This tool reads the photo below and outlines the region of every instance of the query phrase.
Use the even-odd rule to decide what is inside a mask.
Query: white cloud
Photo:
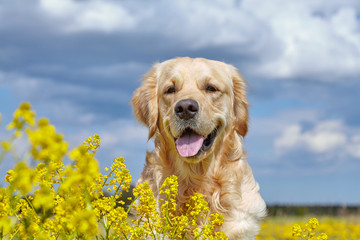
[[[310,77],[315,80],[326,81],[342,81],[344,77],[353,77],[360,74],[360,27],[360,21],[357,16],[360,6],[356,0],[350,1],[319,1],[315,2],[310,0],[294,1],[274,0],[270,1],[252,0],[245,0],[238,3],[234,1],[213,2],[205,1],[176,1],[169,4],[165,1],[158,1],[152,8],[151,14],[143,18],[143,26],[148,29],[181,41],[191,48],[199,48],[215,46],[231,46],[234,53],[243,53],[254,54],[261,62],[257,62],[252,66],[253,74],[268,78],[277,78]],[[160,15],[166,7],[168,13]]]
[[[255,0],[229,1],[193,1],[189,0],[177,1],[167,1],[163,0],[153,2],[143,1],[135,3],[131,1],[99,0],[78,1],[72,0],[38,0],[38,4],[26,5],[26,11],[22,10],[15,4],[7,3],[1,7],[9,9],[1,19],[0,25],[8,25],[11,29],[24,26],[50,28],[54,31],[68,34],[85,32],[89,31],[109,34],[127,31],[137,36],[145,35],[162,39],[185,49],[198,49],[212,47],[225,47],[235,53],[252,55],[257,60],[248,67],[254,75],[258,75],[263,78],[309,78],[322,81],[345,81],[342,79],[357,77],[360,73],[360,20],[358,16],[360,9],[360,3],[356,0],[324,0],[314,1],[310,0],[296,1],[273,0],[269,1]],[[4,21],[14,15],[25,16],[12,21]],[[27,23],[29,18],[33,19],[31,26]]]
[[[300,124],[294,124],[289,126],[284,129],[282,133],[279,137],[275,139],[275,148],[278,153],[282,154],[282,153],[297,149],[305,149],[313,153],[318,154],[322,154],[339,151],[343,152],[348,151],[346,152],[356,157],[357,152],[352,149],[345,149],[350,144],[346,128],[341,121],[334,120],[325,121],[319,122],[315,125],[313,129],[307,130],[303,130]],[[353,155],[351,151],[353,151]]]
[[[347,139],[346,134],[342,130],[343,127],[341,122],[337,121],[326,121],[318,123],[312,131],[307,131],[301,136],[304,142],[312,152],[317,153],[322,153],[327,152],[342,146],[346,143]]]
[[[192,1],[188,0],[180,1],[162,1],[148,2],[144,1],[136,4],[130,4],[126,1],[96,0],[83,1],[65,0],[40,0],[40,8],[48,17],[53,18],[63,32],[69,33],[89,31],[112,33],[124,31],[130,31],[133,33],[157,35],[160,37],[167,37],[190,48],[197,49],[202,47],[231,45],[232,46],[247,45],[246,49],[236,48],[235,52],[242,52],[262,48],[269,43],[271,35],[267,26],[257,20],[251,12],[242,8],[236,1]]]
[[[199,48],[213,46],[237,46],[246,45],[250,47],[261,45],[264,41],[266,29],[250,12],[236,6],[234,1],[213,2],[205,1],[174,1],[171,5],[165,4],[159,5],[155,12],[156,16],[150,16],[154,18],[160,14],[158,13],[168,6],[170,13],[165,16],[169,18],[169,22],[161,18],[162,24],[166,29],[165,33],[170,36],[184,41],[192,48]],[[238,48],[234,48],[234,52],[243,52],[245,49]],[[172,13],[175,18],[171,17]]]
[[[296,125],[287,126],[289,127],[285,128],[280,138],[276,139],[275,142],[275,147],[278,149],[285,149],[292,148],[299,144],[301,141],[301,126],[298,124],[294,124]]]
[[[136,25],[136,19],[130,14],[128,10],[119,3],[112,1],[102,1],[98,0],[84,1],[62,0],[40,0],[40,6],[44,11],[44,12],[52,17],[59,19],[63,22],[62,30],[66,32],[100,31],[109,33],[117,31],[121,31],[133,29]]]
[[[309,77],[324,81],[331,81],[338,80],[339,77],[353,77],[360,74],[360,33],[359,29],[360,23],[356,13],[358,10],[355,1],[349,1],[342,5],[335,1],[327,1],[314,3],[314,1],[290,1],[275,0],[271,1],[244,1],[245,7],[254,13],[261,20],[267,23],[272,30],[272,33],[282,47],[282,51],[279,52],[278,56],[272,59],[266,59],[263,64],[258,70],[261,75],[274,78]],[[323,8],[335,8],[327,12]]]
[[[353,157],[360,158],[360,135],[356,135],[352,137],[350,142],[348,146],[347,145],[347,150]]]

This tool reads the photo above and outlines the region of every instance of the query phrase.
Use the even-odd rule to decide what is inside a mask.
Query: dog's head
[[[164,136],[169,147],[176,149],[180,158],[187,162],[199,162],[211,153],[215,147],[222,144],[221,134],[235,131],[243,137],[247,134],[248,111],[245,90],[245,81],[233,66],[221,62],[199,58],[194,59],[188,58],[176,58],[155,65],[145,76],[142,85],[136,90],[132,99],[132,104],[137,118],[149,127],[149,140],[157,132]]]

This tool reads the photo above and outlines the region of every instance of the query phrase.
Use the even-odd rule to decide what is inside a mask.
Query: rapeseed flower
[[[201,194],[194,194],[190,199],[185,209],[181,209],[176,205],[178,183],[176,176],[171,176],[165,180],[160,192],[164,199],[160,199],[161,206],[158,210],[158,202],[155,198],[148,183],[139,184],[133,191],[134,197],[129,199],[133,202],[127,207],[122,199],[123,191],[129,191],[132,181],[131,175],[125,164],[124,157],[115,158],[110,168],[105,168],[106,175],[101,173],[95,155],[101,145],[100,136],[96,134],[90,137],[79,146],[70,151],[64,138],[48,120],[44,118],[36,120],[35,114],[29,103],[23,103],[15,112],[12,122],[7,126],[7,130],[15,130],[10,139],[1,141],[0,164],[5,154],[11,152],[17,163],[14,169],[8,171],[5,180],[9,186],[0,189],[0,239],[6,238],[13,239],[93,239],[94,237],[104,239],[146,239],[150,238],[159,239],[165,236],[169,239],[177,239],[194,236],[200,239],[227,239],[223,233],[214,231],[215,226],[221,226],[223,219],[218,215],[208,215],[208,206]],[[30,147],[30,151],[19,157],[13,145],[13,140],[23,135],[27,136]],[[64,159],[67,155],[74,163],[64,166]],[[130,211],[135,212],[137,219],[131,218]],[[112,194],[104,195],[104,188]],[[99,225],[102,227],[104,234],[100,233]],[[195,228],[196,223],[200,224],[199,228]]]
[[[19,107],[14,113],[12,122],[7,126],[7,129],[10,130],[15,129],[16,131],[16,136],[20,137],[21,133],[21,129],[22,131],[24,127],[26,125],[34,126],[35,120],[35,112],[31,110],[31,104],[29,103],[21,103]]]
[[[294,224],[292,228],[292,235],[295,237],[300,237],[302,233],[302,229],[300,225],[298,224]]]
[[[22,195],[26,196],[33,188],[34,181],[35,177],[33,169],[30,168],[26,163],[22,162],[21,162],[16,165],[14,170],[8,170],[7,175],[4,180],[10,183],[10,189],[11,191],[15,191],[19,190],[20,191]]]
[[[266,220],[261,224],[262,229],[260,233],[256,238],[258,240],[286,240],[290,239],[299,240],[326,240],[328,237],[326,233],[322,232],[323,230],[329,231],[329,228],[325,229],[326,224],[319,224],[318,218],[310,218],[306,224],[302,225],[295,223],[289,222],[290,220],[285,218],[281,218],[280,220],[276,219],[277,220]],[[349,239],[347,238],[330,238],[333,239]]]

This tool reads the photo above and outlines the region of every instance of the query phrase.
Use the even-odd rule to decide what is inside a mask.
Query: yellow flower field
[[[311,239],[318,240],[326,238],[321,238],[321,233],[326,233],[329,240],[360,240],[360,216],[346,217],[341,218],[339,217],[328,217],[322,217],[318,218],[319,224],[313,232],[316,234],[313,238],[310,238],[298,236],[299,237],[294,236],[299,225],[301,229],[306,229],[306,224],[311,217],[270,217],[266,218],[262,225],[262,229],[256,240],[277,240],[300,239]]]
[[[201,194],[196,193],[192,195],[186,205],[186,209],[179,208],[176,203],[178,185],[176,176],[172,176],[166,179],[160,190],[163,196],[160,209],[161,213],[157,212],[157,203],[148,183],[139,184],[133,191],[133,196],[129,199],[123,199],[123,193],[129,191],[132,178],[125,164],[124,157],[115,158],[110,168],[104,168],[105,174],[101,173],[95,155],[100,145],[100,136],[95,135],[73,150],[68,150],[68,144],[63,137],[47,119],[37,119],[29,103],[23,103],[15,112],[11,123],[7,125],[7,129],[13,133],[9,139],[0,141],[0,164],[4,159],[16,162],[14,169],[8,171],[5,180],[8,184],[0,189],[0,239],[127,239],[227,239],[224,233],[215,229],[223,224],[224,218],[218,214],[209,214],[209,207]],[[21,156],[14,146],[14,142],[21,137],[26,138],[29,143],[29,150]],[[64,164],[64,158],[70,158],[72,163],[68,165]],[[130,210],[134,211],[135,217],[129,214]],[[129,201],[131,205],[126,205],[125,200]],[[105,196],[104,192],[110,193]]]
[[[160,213],[157,209],[157,203],[148,183],[144,183],[134,188],[132,197],[124,200],[124,193],[129,192],[132,179],[123,157],[113,159],[113,163],[101,173],[95,155],[101,144],[99,135],[91,136],[78,147],[72,150],[68,150],[68,144],[47,119],[37,119],[29,103],[24,103],[15,111],[12,122],[6,128],[13,133],[9,138],[0,140],[0,161],[12,161],[16,163],[14,169],[8,170],[5,178],[6,186],[0,185],[0,239],[108,239],[227,239],[226,235],[218,230],[225,218],[218,214],[209,214],[209,207],[201,194],[196,193],[192,195],[184,209],[179,208],[176,203],[178,185],[176,175],[166,179],[160,190],[162,194]],[[317,218],[304,219],[296,218],[268,218],[262,224],[262,229],[256,240],[309,239],[315,240],[338,239],[360,239],[360,220],[355,218],[320,218],[320,224]],[[20,138],[26,138],[29,144],[29,150],[20,156],[13,143]],[[72,164],[64,165],[64,158],[70,159]]]

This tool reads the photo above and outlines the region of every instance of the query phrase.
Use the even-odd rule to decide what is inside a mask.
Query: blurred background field
[[[319,221],[319,226],[316,230],[317,233],[326,233],[329,240],[356,240],[360,239],[360,206],[342,206],[338,205],[328,206],[315,206],[273,205],[268,207],[269,214],[263,222],[261,226],[262,229],[256,239],[259,240],[277,240],[294,239],[292,235],[292,226],[297,223],[303,227],[310,218],[316,217]]]

